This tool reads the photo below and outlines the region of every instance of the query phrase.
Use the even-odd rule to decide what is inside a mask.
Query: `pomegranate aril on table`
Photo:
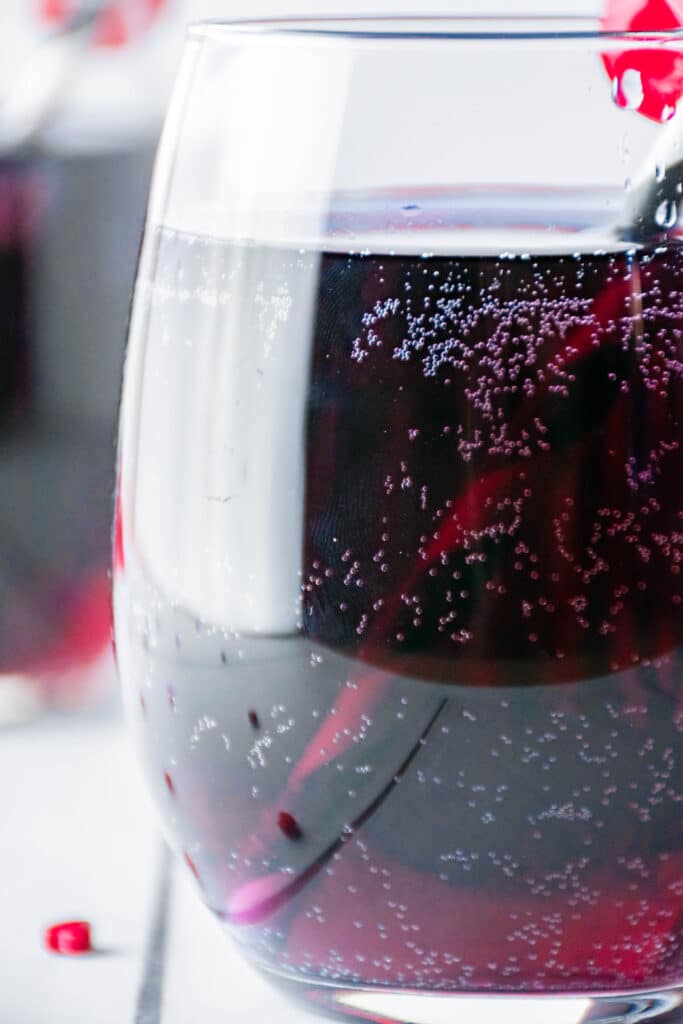
[[[92,952],[91,927],[88,921],[71,921],[52,925],[45,929],[44,936],[44,945],[47,950],[64,955],[77,955]]]

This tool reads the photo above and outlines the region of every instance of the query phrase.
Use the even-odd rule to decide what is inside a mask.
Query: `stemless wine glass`
[[[416,18],[199,25],[191,30],[160,149],[134,305],[122,408],[115,562],[116,639],[127,709],[169,840],[209,905],[254,964],[308,1001],[363,1020],[420,1022],[471,1020],[473,994],[508,994],[500,1013],[567,1021],[676,1019],[683,965],[683,882],[680,653],[683,640],[683,257],[678,230],[681,34],[606,33],[585,21]]]

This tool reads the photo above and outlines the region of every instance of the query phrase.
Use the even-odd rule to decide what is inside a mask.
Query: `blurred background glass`
[[[109,586],[110,532],[115,456],[115,422],[129,302],[153,156],[175,58],[178,9],[164,0],[130,0],[105,7],[65,49],[64,43],[82,11],[75,0],[3,0],[0,71],[0,721],[28,717],[45,704],[74,707],[99,702],[113,690]]]

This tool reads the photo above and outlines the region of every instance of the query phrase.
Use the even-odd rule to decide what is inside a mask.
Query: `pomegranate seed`
[[[248,713],[248,718],[251,725],[255,728],[260,728],[260,721],[256,711],[252,709]]]
[[[287,812],[281,811],[278,815],[277,823],[279,828],[286,837],[293,840],[299,839],[302,834],[301,828],[295,818]]]
[[[164,779],[167,787],[171,796],[175,796],[175,787],[172,778],[168,772],[164,772]]]
[[[77,955],[92,951],[90,923],[86,921],[74,921],[55,924],[45,929],[44,936],[44,946],[50,951],[64,955]]]

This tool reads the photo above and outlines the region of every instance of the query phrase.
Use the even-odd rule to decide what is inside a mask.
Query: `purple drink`
[[[560,992],[639,991],[675,984],[681,975],[683,883],[680,668],[683,438],[683,262],[678,248],[530,252],[449,254],[449,240],[415,249],[427,233],[399,254],[369,234],[368,251],[228,244],[162,230],[147,270],[141,395],[124,415],[123,541],[116,588],[118,648],[129,707],[173,844],[182,851],[209,904],[265,969],[293,980],[458,991]],[[285,374],[306,348],[298,389]],[[140,414],[135,452],[125,428]]]

